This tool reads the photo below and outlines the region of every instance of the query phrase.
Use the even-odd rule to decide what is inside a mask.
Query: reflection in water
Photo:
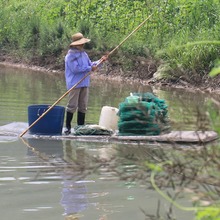
[[[152,189],[149,178],[150,174],[150,170],[144,165],[145,161],[153,161],[161,159],[163,152],[160,147],[150,143],[149,146],[137,146],[104,144],[94,143],[95,144],[78,142],[73,140],[45,140],[33,138],[28,140],[28,155],[31,156],[37,155],[38,160],[44,161],[44,165],[47,162],[48,170],[43,169],[37,171],[35,178],[31,180],[37,182],[45,176],[44,182],[49,179],[50,174],[59,176],[62,186],[60,193],[61,194],[60,203],[64,210],[63,212],[66,220],[86,218],[93,219],[127,219],[129,215],[135,215],[141,210],[137,207],[142,207],[143,211],[148,206],[147,212],[155,210],[157,197],[153,199],[152,194]],[[153,201],[150,206],[145,204],[148,200],[147,195],[150,195],[149,199]],[[126,214],[129,209],[133,213]],[[147,194],[146,190],[149,190]]]
[[[81,168],[83,171],[83,164],[85,163],[84,158],[84,150],[79,148],[73,151],[71,147],[71,145],[70,141],[66,141],[64,147],[64,159],[68,165],[69,162],[69,164],[73,163],[79,165],[80,169],[78,170],[73,170],[69,168],[68,167],[63,170],[62,179],[63,177],[62,197],[60,202],[62,206],[63,206],[65,211],[64,215],[66,216],[65,219],[68,220],[75,219],[79,219],[80,215],[80,213],[84,211],[88,206],[87,189],[86,190],[85,180],[81,180],[80,173]]]
[[[63,207],[65,211],[64,215],[71,217],[71,218],[80,216],[80,214],[79,213],[83,211],[88,207],[88,203],[86,186],[84,181],[76,181],[72,180],[72,175],[68,176],[69,175],[64,173],[63,178],[63,184],[62,193],[62,197],[60,202]],[[70,218],[65,218],[68,219]]]
[[[42,171],[38,171],[32,181],[37,182],[45,175],[44,181],[49,178],[49,173],[53,173],[52,168],[53,166],[55,171],[59,176],[62,180],[62,184],[61,197],[60,204],[63,206],[64,210],[65,219],[78,219],[83,216],[84,216],[83,211],[89,207],[89,205],[99,209],[103,206],[98,203],[89,202],[89,199],[102,197],[108,194],[104,192],[92,192],[88,193],[87,190],[86,184],[93,184],[97,182],[89,179],[89,175],[93,174],[97,169],[101,167],[100,163],[97,165],[93,162],[98,162],[97,155],[87,153],[89,145],[86,144],[85,146],[81,144],[76,142],[76,143],[69,140],[65,141],[55,140],[46,140],[33,138],[29,138],[27,142],[23,139],[24,143],[28,146],[28,156],[33,157],[40,159],[44,164],[46,163],[50,167],[46,174],[44,168]],[[108,157],[104,149],[101,149],[101,154],[100,158],[105,161]],[[107,219],[107,217],[103,219]]]
[[[154,216],[157,211],[158,200],[164,203],[159,212],[161,216],[166,216],[167,211],[165,207],[169,207],[168,203],[160,198],[160,196],[153,190],[149,179],[151,171],[146,167],[145,162],[154,163],[161,162],[163,157],[166,161],[165,152],[169,152],[170,147],[163,145],[159,146],[154,144],[144,145],[114,144],[79,142],[72,140],[43,140],[33,136],[18,143],[4,144],[1,148],[5,153],[0,158],[1,162],[0,173],[0,184],[2,201],[9,201],[5,203],[0,202],[0,208],[5,207],[10,203],[17,207],[13,212],[7,212],[4,219],[9,219],[14,215],[18,216],[19,212],[21,217],[15,220],[36,219],[52,219],[56,220],[65,219],[96,219],[121,220],[130,219],[141,220],[150,215]],[[166,176],[160,176],[159,183],[171,191],[168,180]],[[182,213],[177,211],[180,220],[192,219],[190,214]],[[14,195],[18,201],[14,201]],[[33,212],[35,212],[36,218],[34,218]]]
[[[109,146],[104,146],[100,145],[101,149],[96,147],[98,146],[79,143],[68,140],[63,141],[64,145],[63,147],[64,151],[64,159],[68,164],[64,171],[64,181],[63,183],[64,187],[62,192],[63,196],[61,200],[61,203],[64,207],[67,215],[65,219],[77,219],[83,216],[82,212],[87,208],[92,206],[95,210],[99,210],[105,214],[100,214],[99,219],[101,220],[107,219],[107,215],[115,212],[111,208],[111,206],[107,208],[105,205],[99,202],[92,202],[94,199],[102,197],[108,196],[109,193],[104,191],[96,192],[88,192],[86,184],[97,184],[98,180],[91,180],[90,176],[95,174],[99,174],[99,180],[108,180],[109,176],[108,170],[105,170],[101,163],[108,161],[111,157],[113,151],[108,148]]]

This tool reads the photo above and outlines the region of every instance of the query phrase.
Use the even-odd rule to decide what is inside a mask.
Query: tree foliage
[[[18,54],[29,59],[36,56],[45,59],[49,56],[59,57],[67,47],[71,39],[71,35],[76,31],[80,31],[88,37],[92,38],[92,43],[89,47],[98,50],[109,50],[115,46],[147,17],[152,13],[154,13],[152,17],[135,35],[128,43],[124,44],[121,49],[125,55],[130,54],[142,56],[151,56],[164,61],[168,63],[172,70],[184,69],[186,73],[196,72],[202,75],[207,74],[214,65],[214,61],[219,58],[220,46],[219,32],[220,28],[220,6],[218,0],[166,0],[162,1],[156,0],[70,0],[55,0],[51,1],[37,0],[33,1],[27,0],[2,0],[0,3],[1,9],[0,20],[0,50],[14,51]]]

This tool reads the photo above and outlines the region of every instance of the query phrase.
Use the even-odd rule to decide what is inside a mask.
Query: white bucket
[[[119,118],[117,114],[119,110],[117,108],[108,106],[103,106],[101,112],[99,120],[99,126],[102,126],[108,129],[110,129],[114,130],[114,131],[118,129],[118,120]]]

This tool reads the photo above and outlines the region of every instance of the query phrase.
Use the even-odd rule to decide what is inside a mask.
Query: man
[[[95,62],[91,61],[87,53],[83,50],[84,44],[90,42],[90,39],[86,38],[80,33],[77,33],[72,36],[72,43],[70,44],[70,48],[65,58],[65,73],[66,85],[68,90],[72,88],[76,84],[88,73],[97,69],[97,65],[98,63],[106,61],[108,57],[104,56],[99,60]],[[77,109],[77,125],[84,125],[85,121],[85,116],[87,109],[89,91],[90,81],[90,76],[87,76],[84,80],[77,85],[69,94],[69,98],[68,103],[66,109],[66,130],[63,132],[67,135],[71,133],[71,122],[74,114]]]

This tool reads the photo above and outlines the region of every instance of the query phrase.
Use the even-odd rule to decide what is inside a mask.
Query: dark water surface
[[[163,219],[168,219],[167,215],[170,206],[151,186],[149,174],[145,170],[144,162],[160,152],[160,148],[153,144],[147,144],[143,146],[102,143],[87,143],[70,140],[45,140],[29,136],[19,139],[19,135],[27,126],[27,106],[34,104],[52,104],[66,92],[64,80],[62,75],[37,72],[0,66],[0,188],[0,201],[1,219],[31,220],[65,220],[69,219],[100,220],[137,220],[154,219],[146,216],[157,215],[158,200],[161,203],[159,212]],[[92,124],[98,124],[101,107],[106,105],[116,107],[132,92],[154,92],[160,99],[165,99],[169,107],[169,113],[173,130],[199,130],[200,126],[212,127],[208,116],[217,110],[211,103],[211,98],[204,94],[197,94],[175,89],[166,89],[162,90],[155,87],[149,87],[137,84],[99,79],[92,77],[88,112],[86,122]],[[174,215],[179,220],[186,220],[193,219],[193,212],[185,212],[174,208]],[[192,205],[187,198],[182,198],[177,201],[186,206]],[[58,105],[65,106],[68,98],[64,98]]]

